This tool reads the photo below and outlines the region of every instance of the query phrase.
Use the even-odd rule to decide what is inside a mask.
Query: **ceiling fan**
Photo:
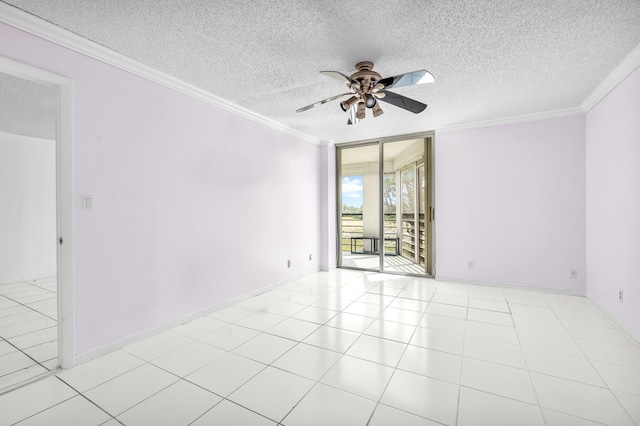
[[[355,64],[356,72],[349,76],[343,74],[337,71],[321,71],[321,73],[346,84],[350,91],[339,95],[328,98],[301,108],[295,111],[299,113],[346,96],[351,96],[340,103],[341,109],[349,114],[347,124],[355,124],[360,120],[365,118],[365,108],[371,108],[374,118],[384,113],[377,102],[380,100],[417,114],[423,111],[427,105],[390,91],[386,89],[435,82],[432,74],[425,70],[419,70],[391,77],[383,78],[373,69],[374,63],[366,61]]]

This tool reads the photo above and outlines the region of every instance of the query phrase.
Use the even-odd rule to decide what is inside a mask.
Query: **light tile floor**
[[[15,386],[56,369],[58,364],[57,359],[57,288],[56,277],[43,279],[6,284],[0,285],[0,393],[5,389]]]
[[[640,425],[640,345],[598,312],[586,298],[533,291],[438,282],[434,280],[341,270],[313,274],[83,364],[0,396],[0,425],[260,425],[549,425]]]

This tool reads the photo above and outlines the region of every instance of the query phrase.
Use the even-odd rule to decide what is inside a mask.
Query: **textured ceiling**
[[[46,139],[55,139],[56,113],[56,92],[54,88],[0,73],[0,132],[10,133]]]
[[[327,0],[323,1],[159,0],[6,0],[5,2],[287,126],[317,138],[339,142],[426,131],[454,125],[579,107],[596,86],[640,43],[640,0],[540,0],[526,1],[464,0],[415,1],[373,0],[365,2]],[[346,126],[346,117],[336,101],[298,114],[295,109],[345,91],[342,84],[318,73],[322,70],[337,70],[349,75],[358,61],[370,60],[384,77],[425,68],[435,76],[435,83],[395,89],[398,93],[428,104],[427,110],[417,115],[383,103],[384,115],[374,119],[371,115],[355,126]]]

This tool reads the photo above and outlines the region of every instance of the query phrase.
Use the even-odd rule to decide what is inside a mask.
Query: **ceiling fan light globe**
[[[373,108],[376,104],[377,103],[375,99],[371,94],[367,94],[366,96],[365,94],[365,106],[368,108]]]
[[[364,119],[365,117],[365,103],[363,102],[359,102],[357,108],[356,114],[356,118],[360,119]]]

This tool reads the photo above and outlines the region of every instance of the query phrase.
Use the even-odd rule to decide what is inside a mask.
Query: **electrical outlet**
[[[573,270],[570,270],[569,278],[572,279],[577,279],[577,270],[571,269]]]
[[[623,291],[624,290],[620,289],[618,291],[618,298],[621,303],[623,302]]]
[[[468,269],[474,269],[474,267],[475,265],[473,260],[469,260],[467,266]]]
[[[291,260],[288,260],[287,263],[287,267],[290,268],[291,268]]]

